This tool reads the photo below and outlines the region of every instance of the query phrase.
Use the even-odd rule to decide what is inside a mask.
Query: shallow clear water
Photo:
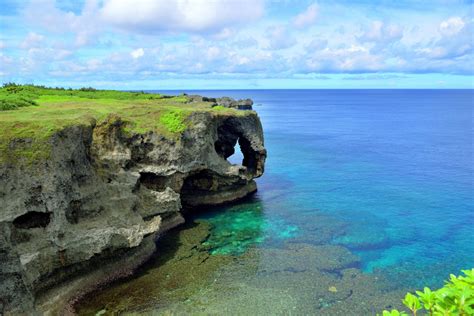
[[[448,273],[474,266],[473,142],[473,92],[467,90],[445,91],[427,90],[296,90],[250,91],[201,92],[210,95],[231,95],[235,97],[252,97],[263,123],[268,157],[265,176],[260,179],[255,212],[263,212],[262,234],[257,241],[286,238],[307,233],[293,218],[313,213],[333,216],[347,225],[344,234],[331,242],[347,246],[361,257],[363,269],[368,272],[408,263],[407,269],[423,269],[427,265],[442,262],[446,265],[445,275],[438,275],[438,280],[420,280],[429,283],[439,283]],[[232,211],[207,217],[209,221],[219,223],[227,221],[232,224]]]
[[[344,311],[344,300],[353,307],[359,303],[346,299],[362,291],[355,285],[349,286],[344,282],[344,269],[356,268],[363,271],[362,277],[369,279],[376,275],[365,288],[395,293],[380,304],[376,302],[372,306],[386,306],[390,300],[399,301],[398,291],[426,286],[437,287],[451,273],[474,266],[473,153],[473,90],[236,90],[230,91],[196,91],[188,92],[212,96],[231,96],[237,98],[252,98],[263,124],[268,155],[265,174],[258,181],[259,191],[255,196],[241,204],[210,210],[196,215],[196,219],[210,224],[210,235],[204,243],[211,256],[231,256],[246,272],[229,263],[219,270],[221,283],[236,283],[239,289],[232,297],[238,307],[239,298],[252,310],[250,297],[260,296],[254,310],[262,313],[279,311],[285,313],[293,302],[297,311],[311,313],[339,304],[339,311]],[[186,299],[201,303],[204,312],[224,312],[217,294],[224,286],[208,285],[209,292],[192,294]],[[350,289],[349,296],[331,299],[318,292],[317,284],[327,292],[327,284],[337,284],[340,293]],[[341,264],[313,262],[314,257],[327,256]],[[180,310],[179,300],[156,309]],[[255,264],[255,257],[259,263],[247,271],[243,268]],[[325,272],[334,277],[325,283]],[[265,298],[272,302],[264,309]],[[277,300],[288,300],[279,306]],[[311,297],[304,296],[309,292],[314,293]]]

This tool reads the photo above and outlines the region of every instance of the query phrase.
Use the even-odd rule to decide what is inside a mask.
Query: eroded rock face
[[[125,275],[150,256],[155,250],[154,241],[159,234],[184,222],[181,212],[184,207],[223,203],[238,199],[256,190],[254,178],[262,176],[266,154],[261,124],[254,111],[241,115],[230,115],[201,111],[190,116],[188,129],[178,138],[166,137],[153,132],[131,135],[125,134],[120,117],[111,116],[103,123],[70,127],[52,136],[53,151],[50,160],[37,162],[30,166],[16,165],[0,165],[0,312],[15,314],[20,313],[53,313],[72,297],[80,295],[88,288],[112,280],[119,271]],[[227,160],[238,142],[245,157],[241,165],[231,165]],[[128,260],[118,270],[121,260]],[[58,284],[65,290],[57,291]]]

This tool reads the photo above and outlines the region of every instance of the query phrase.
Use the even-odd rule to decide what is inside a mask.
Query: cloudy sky
[[[0,13],[0,78],[3,83],[9,81],[73,87],[88,86],[125,89],[302,88],[473,88],[473,4],[471,0],[367,1],[206,0],[1,0]]]

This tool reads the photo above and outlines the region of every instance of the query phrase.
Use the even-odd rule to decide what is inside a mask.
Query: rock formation
[[[261,124],[255,111],[235,114],[218,111],[197,111],[188,118],[188,128],[175,139],[153,132],[126,134],[121,118],[110,114],[104,122],[91,121],[65,128],[51,137],[52,151],[49,160],[35,161],[30,165],[10,163],[0,164],[0,314],[53,314],[66,312],[69,301],[100,285],[130,273],[155,251],[155,239],[167,230],[184,222],[181,210],[203,205],[219,204],[239,199],[256,190],[254,179],[263,173],[266,154]],[[226,160],[233,152],[236,144],[240,145],[244,158],[242,165],[233,165]]]
[[[227,108],[231,108],[243,110],[252,110],[253,101],[250,99],[244,99],[236,100],[232,98],[228,97],[215,98],[205,97],[198,95],[187,95],[189,102],[209,102],[213,103],[213,106],[222,106]]]

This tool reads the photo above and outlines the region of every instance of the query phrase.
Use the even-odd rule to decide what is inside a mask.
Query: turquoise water
[[[80,314],[89,315],[101,311],[117,314],[135,312],[139,314],[296,315],[377,315],[384,309],[399,308],[405,293],[424,286],[439,287],[449,275],[474,266],[473,153],[473,90],[257,90],[235,91],[191,91],[204,95],[254,99],[263,124],[268,155],[265,173],[258,181],[258,194],[234,205],[203,210],[187,220],[189,224],[159,240],[157,258],[134,277],[93,295],[80,306]],[[228,160],[239,164],[242,158],[237,153]]]
[[[262,120],[268,157],[265,175],[258,181],[259,193],[245,204],[221,209],[201,217],[216,225],[209,243],[215,242],[213,252],[238,253],[253,243],[261,247],[277,244],[283,241],[301,241],[318,244],[327,243],[343,245],[361,258],[361,268],[368,273],[378,270],[393,275],[394,280],[403,280],[406,286],[430,285],[439,286],[447,275],[474,266],[473,155],[473,92],[467,90],[291,90],[249,91],[201,91],[197,93],[213,96],[251,97]],[[323,236],[317,236],[321,223],[316,220],[324,217],[328,226]],[[416,278],[403,278],[407,272],[420,275]]]

